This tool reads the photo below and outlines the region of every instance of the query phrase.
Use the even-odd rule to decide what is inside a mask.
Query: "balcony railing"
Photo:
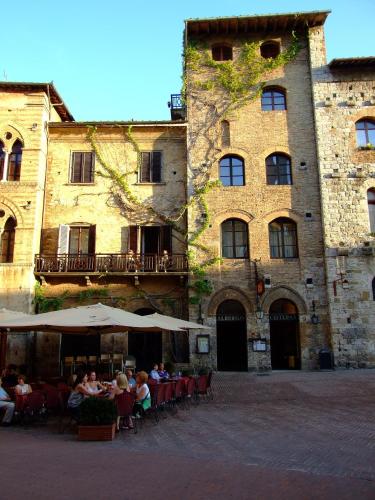
[[[35,257],[35,272],[40,273],[65,273],[69,272],[112,273],[147,273],[174,272],[180,273],[188,271],[187,255],[179,254],[164,255],[150,254],[136,254],[57,254],[51,255],[37,254]]]
[[[174,120],[184,120],[186,117],[186,107],[182,99],[182,98],[181,94],[171,94],[171,99],[168,103],[168,107],[170,108],[171,114],[171,119]]]

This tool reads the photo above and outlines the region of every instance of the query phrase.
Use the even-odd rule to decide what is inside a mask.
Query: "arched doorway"
[[[292,301],[285,299],[278,299],[272,303],[269,310],[270,330],[271,360],[272,369],[300,369],[300,349],[299,326],[299,319],[297,306]]]
[[[162,361],[162,332],[145,332],[137,331],[137,332],[128,332],[128,354],[135,357],[137,370],[144,370],[148,372],[150,371],[154,363],[158,363]],[[157,312],[153,309],[149,308],[142,308],[135,311],[135,313],[144,316]]]
[[[220,304],[217,310],[217,362],[218,370],[225,371],[248,371],[247,341],[246,312],[241,303],[235,300],[226,300]]]

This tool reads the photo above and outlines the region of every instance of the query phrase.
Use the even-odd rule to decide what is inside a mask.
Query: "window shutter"
[[[82,153],[82,182],[87,183],[92,183],[94,175],[93,176],[94,170],[94,153],[90,152],[84,152],[86,153]]]
[[[82,153],[77,152],[73,152],[72,156],[71,177],[71,182],[74,183],[80,183],[81,181],[81,177],[82,157]]]
[[[138,226],[129,226],[128,248],[128,251],[131,250],[135,253],[137,253],[138,249]]]
[[[161,152],[153,152],[152,155],[152,182],[161,182]]]
[[[57,249],[57,254],[63,254],[68,253],[69,243],[69,235],[70,229],[69,225],[63,225],[63,224],[59,226],[58,251]]]
[[[96,225],[91,225],[89,229],[89,235],[88,248],[88,252],[90,255],[95,254],[96,238]]]
[[[160,253],[162,254],[165,249],[170,255],[172,252],[172,226],[168,225],[165,225],[160,228],[161,232],[160,245],[161,243]]]
[[[150,156],[151,154],[147,152],[142,152],[141,155],[141,167],[140,178],[140,182],[151,182],[150,175],[150,166],[151,168],[150,161]]]

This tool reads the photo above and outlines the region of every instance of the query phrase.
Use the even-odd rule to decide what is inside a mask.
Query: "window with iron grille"
[[[150,152],[141,152],[141,165],[139,175],[139,182],[144,183],[158,183],[162,182],[161,174],[162,164],[162,153],[159,151],[154,151]]]
[[[267,88],[263,90],[261,101],[261,108],[263,111],[278,110],[286,110],[286,100],[285,93],[282,89],[276,88],[278,89]]]
[[[266,162],[267,184],[272,185],[292,185],[291,163],[290,159],[287,155],[276,153],[271,155],[266,158]]]
[[[269,231],[270,253],[271,258],[298,258],[297,235],[297,229],[296,224],[292,220],[285,218],[277,218],[269,224]]]
[[[73,152],[72,155],[70,183],[94,183],[95,152]]]
[[[367,191],[368,211],[369,215],[370,229],[371,233],[375,233],[375,189],[372,188]]]

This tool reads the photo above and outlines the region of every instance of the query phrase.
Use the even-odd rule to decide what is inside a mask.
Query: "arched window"
[[[224,157],[220,160],[220,180],[224,186],[242,186],[245,184],[244,179],[244,162],[242,158],[237,156],[228,155]]]
[[[370,232],[375,233],[375,189],[373,188],[372,188],[367,191],[368,208],[369,216],[370,228]]]
[[[212,59],[216,61],[221,61],[232,60],[233,58],[233,51],[231,46],[223,44],[217,44],[219,45],[214,45],[212,48]]]
[[[272,110],[286,110],[286,101],[285,90],[278,88],[265,88],[262,93],[261,104],[261,109],[265,111]]]
[[[4,147],[4,145],[2,141],[0,141],[0,180],[2,180],[4,171],[5,153],[3,149]]]
[[[357,143],[358,147],[364,147],[368,145],[375,146],[375,120],[365,119],[357,122],[356,125],[356,131]]]
[[[238,219],[228,219],[221,224],[222,250],[222,258],[246,258],[248,255],[248,229],[246,223]]]
[[[227,120],[223,120],[221,123],[221,146],[224,147],[230,147],[230,125],[228,121]]]
[[[277,218],[269,224],[269,231],[270,253],[271,258],[294,258],[298,257],[297,236],[297,229],[296,225],[292,220],[285,218]]]
[[[262,57],[267,59],[270,58],[276,58],[280,53],[280,45],[278,42],[274,41],[268,41],[263,43],[260,47],[260,52]]]
[[[291,163],[290,159],[287,155],[278,153],[274,153],[266,158],[266,164],[267,184],[272,185],[292,185]]]
[[[20,177],[22,158],[22,143],[17,139],[13,145],[11,152],[9,156],[8,170],[8,174],[7,181],[19,181]]]
[[[6,221],[3,232],[1,236],[1,263],[9,263],[13,262],[14,246],[15,240],[15,236],[16,222],[14,218],[10,217]]]
[[[375,276],[372,281],[372,289],[373,299],[375,302]]]

